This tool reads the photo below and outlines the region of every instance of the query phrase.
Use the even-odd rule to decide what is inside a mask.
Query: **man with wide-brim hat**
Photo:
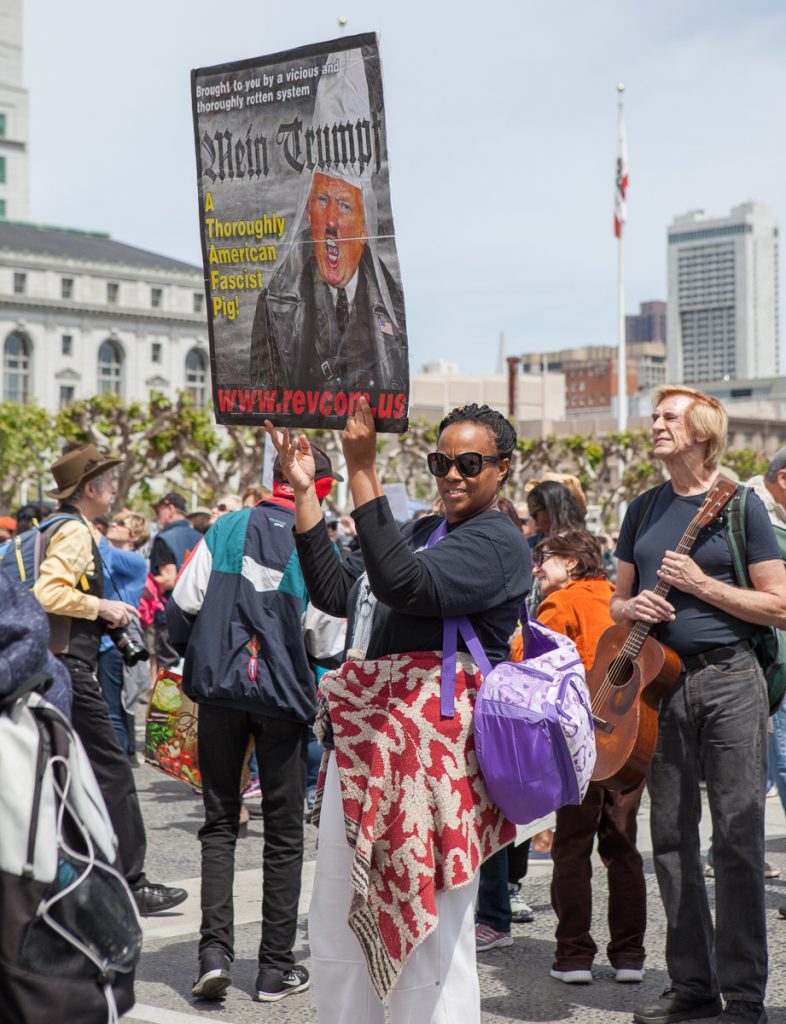
[[[47,496],[62,501],[75,495],[84,484],[122,463],[122,458],[104,456],[94,444],[88,444],[68,451],[50,468],[57,487],[46,492]]]
[[[72,720],[94,770],[118,839],[117,862],[131,889],[141,915],[168,910],[186,899],[186,891],[150,883],[143,872],[147,840],[133,777],[126,755],[119,747],[96,674],[101,637],[108,628],[122,629],[138,614],[134,606],[104,597],[104,570],[98,546],[99,537],[92,520],[108,512],[117,495],[112,470],[123,460],[102,454],[92,443],[68,451],[50,468],[57,486],[47,494],[59,500],[57,512],[42,524],[42,556],[33,594],[47,613],[50,626],[50,650],[70,672],[73,690]]]

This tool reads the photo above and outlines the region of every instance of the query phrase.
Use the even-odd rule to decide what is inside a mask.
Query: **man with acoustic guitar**
[[[763,873],[768,700],[765,679],[751,646],[758,624],[786,628],[786,572],[765,508],[755,494],[749,496],[745,525],[748,568],[752,589],[738,588],[723,524],[717,519],[701,529],[689,556],[674,550],[714,482],[726,442],[727,416],[717,400],[688,387],[665,385],[654,392],[653,454],[664,463],[671,481],[633,501],[622,525],[617,549],[618,575],[610,610],[616,622],[631,626],[637,622],[651,624],[656,638],[680,656],[683,672],[660,706],[658,741],[648,774],[655,869],[667,920],[666,957],[671,985],[655,1004],[633,1013],[638,1024],[667,1024],[717,1015],[718,1024],[762,1024],[768,1019],[763,1004],[767,974],[767,951]],[[714,930],[705,886],[698,828],[701,812],[700,774],[703,769],[712,819],[716,901]],[[655,591],[659,581],[669,586],[668,599]]]

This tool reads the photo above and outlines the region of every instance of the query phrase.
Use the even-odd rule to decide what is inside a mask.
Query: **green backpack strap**
[[[750,492],[750,488],[738,486],[737,492],[731,500],[727,509],[726,518],[726,534],[731,554],[734,571],[739,586],[748,589],[752,588],[747,566],[747,548],[745,527],[748,497]]]
[[[786,634],[772,627],[761,626],[754,635],[754,652],[764,673],[767,684],[770,716],[778,710],[786,694]],[[741,485],[726,509],[726,534],[731,554],[734,571],[739,586],[748,589],[752,588],[747,562],[746,532],[745,528],[747,504],[751,489]]]

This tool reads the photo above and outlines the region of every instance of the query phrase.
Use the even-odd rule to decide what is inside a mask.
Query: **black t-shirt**
[[[677,496],[668,482],[658,495],[651,510],[648,523],[633,542],[642,508],[644,494],[633,501],[624,519],[615,553],[617,558],[635,564],[638,574],[638,590],[653,590],[659,581],[657,574],[667,549],[673,551],[707,495]],[[673,586],[666,598],[675,607],[676,617],[673,622],[659,623],[652,631],[655,636],[681,656],[732,644],[753,635],[757,627],[703,601],[700,597],[683,593]],[[690,556],[705,574],[724,583],[737,586],[723,516],[701,529]],[[780,553],[765,506],[755,493],[750,493],[747,504],[745,525],[747,564],[780,559]]]
[[[366,503],[353,513],[361,549],[343,561],[337,554],[322,522],[306,533],[296,534],[297,549],[310,598],[317,607],[333,615],[348,616],[347,645],[365,647],[368,659],[405,651],[442,650],[443,617],[468,615],[492,664],[509,657],[509,640],[517,621],[521,604],[531,585],[531,559],[526,541],[507,516],[493,509],[450,527],[446,536],[428,551],[423,547],[442,519],[429,516],[400,529],[393,519],[386,497]],[[369,601],[369,589],[376,600]]]
[[[153,541],[151,549],[150,560],[150,569],[153,574],[157,574],[162,566],[172,564],[176,565],[176,560],[170,549],[165,542],[160,536],[156,536]]]

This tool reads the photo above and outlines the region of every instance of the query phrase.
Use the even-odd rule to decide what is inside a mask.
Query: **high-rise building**
[[[27,149],[28,127],[28,95],[22,84],[22,29],[21,0],[0,0],[0,219],[23,221],[28,218],[28,162]]]
[[[667,338],[667,303],[663,301],[640,302],[640,310],[638,314],[626,316],[626,341],[628,345],[637,343],[652,342],[665,343]]]
[[[668,311],[667,318],[669,381],[690,383],[729,378],[745,379],[772,376],[779,372],[778,247],[778,230],[773,213],[761,204],[750,202],[734,207],[727,217],[711,218],[697,210],[675,218],[668,230]]]

